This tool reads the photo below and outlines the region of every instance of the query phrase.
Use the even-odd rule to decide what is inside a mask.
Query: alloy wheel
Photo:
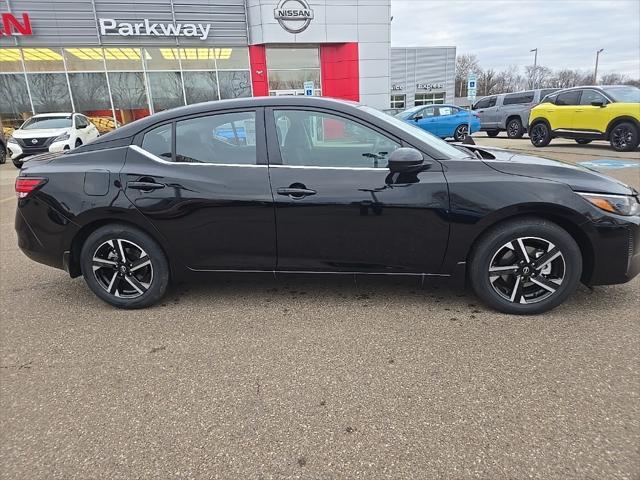
[[[534,144],[540,144],[544,142],[546,135],[546,127],[542,124],[538,124],[533,127],[531,133],[531,140],[532,140]]]
[[[491,286],[498,295],[509,302],[521,304],[528,304],[540,302],[552,296],[561,286],[564,280],[566,272],[566,266],[563,254],[552,242],[538,237],[520,237],[501,246],[493,257],[489,265],[488,275]]]
[[[611,142],[615,148],[621,150],[626,149],[633,139],[633,134],[632,130],[628,127],[624,125],[620,125],[614,129],[611,135]]]
[[[150,256],[138,245],[132,241],[120,238],[116,238],[105,242],[98,246],[93,255],[92,262],[93,274],[99,285],[112,295],[119,298],[136,298],[144,294],[150,287],[153,281],[153,267]]]
[[[511,121],[508,126],[508,132],[509,136],[514,137],[516,137],[520,132],[520,126],[519,122],[515,121]]]
[[[455,135],[456,139],[461,140],[465,139],[467,137],[468,133],[468,129],[467,125],[459,125],[456,130]]]

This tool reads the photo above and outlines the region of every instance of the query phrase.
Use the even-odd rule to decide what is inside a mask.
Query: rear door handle
[[[166,186],[163,184],[154,182],[136,181],[131,181],[127,183],[127,188],[140,190],[145,191],[150,191],[163,188]]]
[[[287,195],[294,198],[300,198],[316,194],[317,192],[315,190],[304,188],[290,188],[292,187],[285,188],[281,187],[276,190],[278,195]]]

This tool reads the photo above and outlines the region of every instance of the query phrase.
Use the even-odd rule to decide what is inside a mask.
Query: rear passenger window
[[[239,112],[237,113],[220,114],[180,121],[176,123],[176,161],[191,163],[227,164],[256,164],[256,145],[255,112]]]
[[[153,129],[146,133],[143,138],[142,147],[145,150],[157,156],[168,160],[172,160],[172,124],[167,124]]]
[[[580,92],[579,90],[572,90],[574,91],[563,92],[558,94],[556,98],[556,105],[562,106],[573,105],[578,105],[579,102]]]
[[[524,104],[533,102],[534,98],[534,92],[533,91],[529,92],[525,92],[517,93],[506,95],[503,101],[503,105]]]

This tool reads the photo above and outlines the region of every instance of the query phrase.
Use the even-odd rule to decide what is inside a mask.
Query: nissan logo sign
[[[305,0],[280,0],[277,7],[274,11],[274,17],[282,27],[284,29],[290,33],[301,33],[308,27],[313,17],[313,11]]]

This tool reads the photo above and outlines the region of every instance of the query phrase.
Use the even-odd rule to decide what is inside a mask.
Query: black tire
[[[513,314],[538,314],[551,310],[563,302],[575,291],[582,273],[582,255],[579,247],[569,233],[554,223],[541,219],[532,217],[510,221],[500,224],[486,232],[475,245],[471,257],[469,276],[474,291],[487,305],[501,312]],[[552,260],[546,264],[537,265],[535,261],[545,255]],[[496,271],[504,272],[499,276]],[[522,245],[527,254],[523,254]]]
[[[513,118],[508,121],[506,126],[507,134],[508,138],[517,139],[521,138],[524,134],[524,129],[521,120],[518,118]]]
[[[620,152],[626,152],[635,150],[638,146],[640,141],[637,127],[632,122],[621,122],[614,126],[610,133],[610,143],[613,149]]]
[[[530,140],[532,144],[536,147],[545,147],[550,143],[551,139],[551,134],[550,130],[548,126],[545,122],[538,122],[533,125],[530,130]]]
[[[0,145],[0,164],[5,164],[6,162],[7,155],[6,150],[4,147],[5,146]]]
[[[88,287],[102,300],[118,308],[131,309],[143,308],[153,305],[161,299],[167,290],[170,275],[169,264],[162,249],[149,235],[133,227],[122,224],[110,224],[99,228],[89,235],[82,247],[80,257],[81,270]],[[126,263],[122,261],[122,253],[126,259]],[[99,266],[94,272],[94,265]]]
[[[459,142],[464,140],[467,136],[468,132],[468,125],[466,124],[461,124],[456,127],[456,128],[453,136],[454,140]]]
[[[12,162],[16,168],[21,169],[23,164],[23,162],[18,160],[12,159]]]
[[[497,137],[500,132],[500,130],[487,130],[486,132],[487,136],[492,137]]]
[[[585,145],[590,143],[593,141],[590,139],[575,139],[576,143],[577,143],[581,145]]]
[[[82,145],[82,141],[78,138],[77,140],[76,138],[75,144],[75,148],[77,148]]]

